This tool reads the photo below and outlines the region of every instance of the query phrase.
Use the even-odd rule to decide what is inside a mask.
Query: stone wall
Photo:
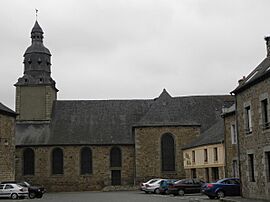
[[[80,151],[83,146],[59,146],[59,148],[63,149],[64,159],[64,175],[51,175],[51,152],[56,147],[42,146],[37,147],[31,147],[35,153],[35,176],[22,176],[23,152],[26,147],[17,147],[16,152],[17,156],[16,173],[16,180],[25,180],[44,185],[48,191],[74,191],[95,190],[99,190],[106,186],[111,185],[110,155],[111,146],[89,146],[92,151],[92,157],[93,173],[86,175],[80,175]],[[123,185],[133,184],[134,174],[134,146],[130,145],[131,146],[119,146],[122,154],[121,183]]]
[[[253,198],[270,199],[270,183],[267,179],[266,175],[267,171],[266,159],[265,154],[266,151],[270,151],[270,129],[263,129],[261,124],[262,120],[261,99],[267,98],[269,104],[270,92],[270,80],[269,78],[255,85],[236,95],[237,101],[237,115],[239,130],[240,159],[241,172],[242,188],[243,196]],[[246,133],[245,128],[245,110],[244,108],[248,105],[250,105],[251,111],[252,129],[252,133]],[[248,154],[254,154],[255,182],[250,181],[249,172]],[[270,113],[268,105],[268,117]]]
[[[56,91],[53,87],[49,86],[42,85],[40,86],[17,86],[16,89],[16,111],[19,115],[18,114],[17,120],[50,120],[53,102],[56,98]]]
[[[15,118],[14,116],[10,116],[3,114],[0,113],[0,182],[3,181],[11,181],[15,179]]]
[[[185,173],[183,163],[183,154],[182,149],[183,145],[189,143],[199,136],[200,132],[200,127],[188,127],[180,126],[178,127],[149,127],[135,128],[135,141],[136,171],[136,183],[141,182],[154,177],[171,178],[185,178]],[[175,144],[175,172],[162,172],[161,167],[161,138],[164,133],[169,133],[173,136]]]

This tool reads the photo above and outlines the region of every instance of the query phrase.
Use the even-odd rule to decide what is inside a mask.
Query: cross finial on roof
[[[38,14],[38,9],[35,9],[36,20],[37,22]]]

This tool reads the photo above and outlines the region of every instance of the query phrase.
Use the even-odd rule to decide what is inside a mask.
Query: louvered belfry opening
[[[92,174],[92,151],[91,149],[87,147],[83,147],[81,150],[81,156],[80,154],[81,159],[80,164],[80,171],[82,175],[88,174]]]
[[[35,173],[35,155],[33,149],[29,148],[26,148],[23,153],[23,175],[34,175]]]
[[[61,148],[55,148],[54,150],[53,148],[52,155],[52,174],[55,175],[59,174],[63,174],[63,152]]]
[[[167,133],[163,135],[161,139],[161,151],[162,167],[162,171],[175,171],[175,146],[174,139],[172,135],[172,134]]]

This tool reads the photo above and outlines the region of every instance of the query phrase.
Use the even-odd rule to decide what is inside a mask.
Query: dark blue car
[[[210,199],[219,198],[223,198],[226,196],[239,196],[240,194],[240,183],[239,178],[226,178],[224,179],[218,180],[217,182],[213,183],[207,183],[202,186],[201,191],[203,194],[207,195]]]

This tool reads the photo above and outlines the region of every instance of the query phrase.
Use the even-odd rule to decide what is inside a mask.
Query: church
[[[232,97],[228,95],[184,96],[173,97],[165,89],[154,99],[100,100],[57,100],[58,91],[55,80],[51,76],[51,52],[43,45],[43,31],[38,22],[36,21],[31,31],[31,44],[26,50],[23,56],[24,72],[15,84],[16,90],[16,111],[17,115],[15,132],[16,140],[16,180],[25,180],[44,185],[48,191],[72,191],[99,190],[106,186],[115,185],[135,185],[152,177],[173,178],[185,178],[182,149],[221,120],[221,114],[224,103],[232,101]]]

